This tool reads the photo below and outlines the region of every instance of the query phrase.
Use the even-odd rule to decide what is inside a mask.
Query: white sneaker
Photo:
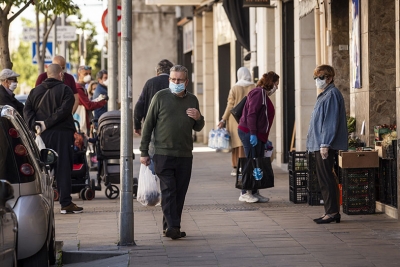
[[[234,168],[231,172],[231,176],[235,176],[235,178],[237,174],[237,170]]]
[[[250,203],[254,203],[259,201],[259,199],[250,193],[244,193],[246,194],[241,194],[239,198],[239,201]]]
[[[252,195],[258,199],[258,202],[263,203],[265,203],[269,201],[269,198],[263,196],[259,194],[259,192],[256,193]]]

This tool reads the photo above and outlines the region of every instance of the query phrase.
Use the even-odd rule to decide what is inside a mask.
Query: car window
[[[0,153],[0,175],[1,179],[5,179],[12,183],[23,183],[30,182],[35,180],[35,171],[33,167],[33,162],[28,156],[28,151],[25,144],[19,134],[23,135],[25,133],[19,133],[17,130],[7,118],[1,116],[0,121],[0,145],[1,149]]]

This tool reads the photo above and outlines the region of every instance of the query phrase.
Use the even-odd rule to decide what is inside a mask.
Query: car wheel
[[[83,188],[83,190],[82,188],[79,194],[79,195],[82,200],[86,200],[85,193],[86,188]]]
[[[18,261],[18,267],[48,267],[50,266],[49,261],[49,254],[47,248],[47,243],[45,243],[42,247],[37,253],[32,256]]]
[[[59,193],[57,189],[55,187],[54,190],[54,201],[58,201],[59,199]]]
[[[119,195],[119,188],[117,186],[113,185],[112,186],[111,184],[107,186],[105,190],[105,195],[110,199],[114,199],[118,197]]]
[[[52,231],[49,244],[49,261],[50,265],[54,265],[56,262],[56,250],[55,233],[55,228],[54,213],[52,216]]]

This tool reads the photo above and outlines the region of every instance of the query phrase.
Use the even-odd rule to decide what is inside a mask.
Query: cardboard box
[[[339,167],[344,168],[378,168],[379,166],[379,162],[378,151],[339,151]]]

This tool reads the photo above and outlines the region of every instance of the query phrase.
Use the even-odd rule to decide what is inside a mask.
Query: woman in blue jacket
[[[324,203],[325,214],[313,220],[318,224],[330,223],[334,221],[339,223],[341,218],[340,214],[338,182],[334,176],[333,171],[335,156],[339,150],[347,150],[348,146],[348,134],[345,105],[343,97],[341,93],[334,84],[335,71],[333,67],[329,65],[320,65],[314,71],[314,78],[317,88],[323,90],[318,96],[311,118],[307,138],[307,150],[310,152],[315,152],[316,167],[316,171]]]

